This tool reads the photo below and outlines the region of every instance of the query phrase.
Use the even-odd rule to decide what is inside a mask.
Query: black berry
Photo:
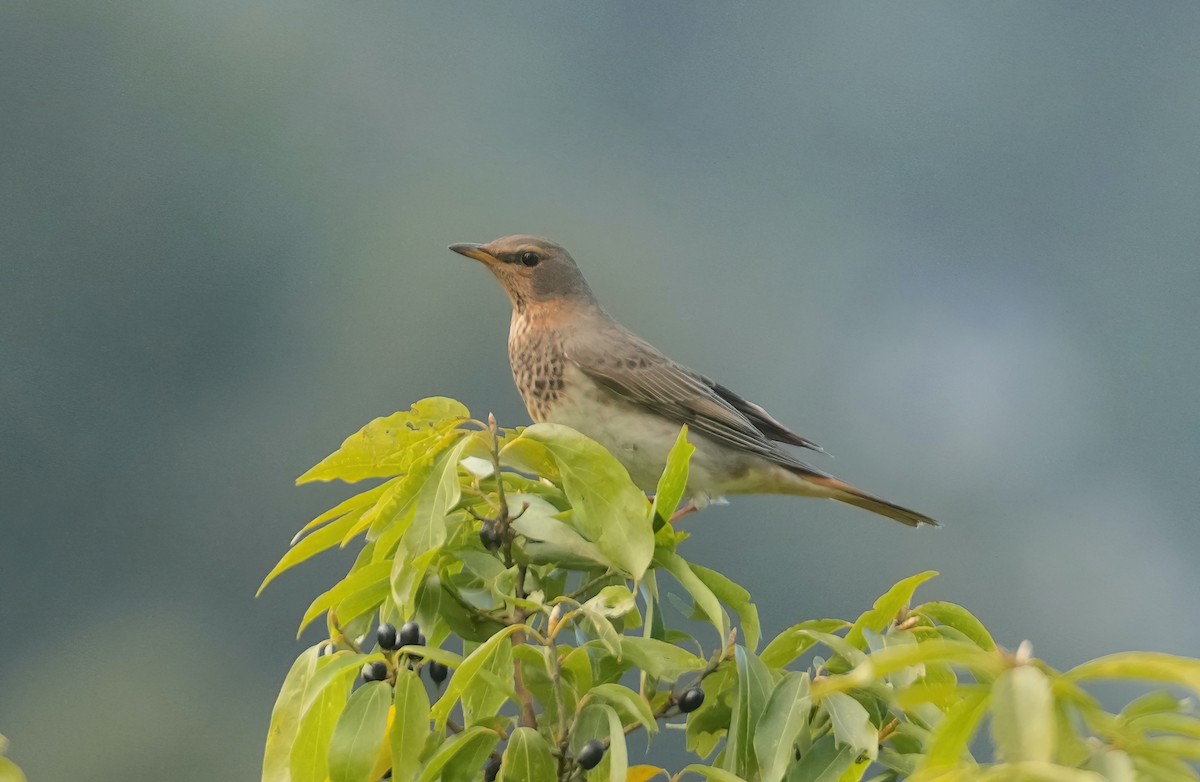
[[[445,681],[448,675],[448,670],[447,666],[436,661],[432,661],[428,663],[427,667],[430,678],[435,684],[440,684]]]
[[[491,551],[495,551],[502,545],[502,537],[496,525],[488,523],[483,525],[479,534],[480,540],[485,549]]]
[[[491,757],[488,761],[484,768],[484,778],[485,782],[494,782],[500,770],[501,764],[501,759],[498,757]]]
[[[417,645],[423,646],[427,646],[427,640],[425,634],[418,634]]]
[[[419,626],[414,622],[406,622],[400,629],[398,636],[398,646],[416,645],[420,637],[420,633]]]
[[[605,750],[604,744],[598,740],[592,740],[583,746],[577,754],[576,761],[580,767],[586,770],[590,770],[599,764],[603,757]]]
[[[361,675],[364,681],[370,682],[373,681],[382,681],[386,679],[388,675],[388,669],[386,664],[381,661],[375,661],[364,665],[361,670]]]
[[[678,701],[678,707],[682,713],[689,713],[699,708],[704,703],[704,691],[698,686],[685,691],[680,697]]]
[[[380,648],[386,651],[391,651],[398,648],[397,639],[397,631],[393,625],[384,623],[380,625],[377,631],[377,641]]]

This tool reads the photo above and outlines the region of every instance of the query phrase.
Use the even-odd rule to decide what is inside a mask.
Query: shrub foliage
[[[748,592],[722,574],[689,562],[681,553],[687,536],[666,523],[683,496],[692,448],[682,430],[652,503],[633,485],[622,465],[596,443],[565,427],[544,424],[513,430],[475,419],[455,400],[432,397],[364,427],[297,482],[383,480],[310,521],[263,583],[330,547],[362,546],[348,574],[310,604],[299,630],[323,618],[328,636],[299,655],[284,681],[271,717],[263,765],[263,782],[345,782],[467,780],[643,782],[692,776],[720,782],[984,781],[1199,780],[1200,718],[1189,696],[1200,691],[1200,660],[1143,652],[1106,656],[1062,673],[1031,657],[1027,646],[1005,651],[966,609],[948,602],[913,603],[914,592],[935,573],[926,571],[898,583],[855,620],[803,620],[763,644],[757,610]],[[683,730],[695,763],[671,771],[634,762],[647,742],[663,729]],[[1150,690],[1114,714],[1085,689],[1093,680],[1140,679]],[[390,649],[376,643],[375,625],[403,626],[412,621],[419,627],[419,642]]]

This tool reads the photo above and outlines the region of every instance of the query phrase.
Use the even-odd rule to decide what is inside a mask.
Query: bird
[[[800,460],[782,446],[794,446],[824,453],[823,447],[787,428],[760,406],[707,377],[681,365],[616,321],[600,304],[571,255],[560,244],[532,235],[511,235],[486,243],[453,244],[448,249],[481,263],[496,277],[513,306],[507,347],[515,384],[533,421],[565,425],[601,444],[623,464],[634,484],[652,494],[682,426],[687,425],[689,441],[695,448],[690,463],[685,505],[674,518],[735,494],[777,494],[836,500],[912,526],[939,525],[933,518],[867,493]]]

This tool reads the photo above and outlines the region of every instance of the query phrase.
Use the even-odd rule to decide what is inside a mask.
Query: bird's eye
[[[527,267],[534,267],[540,262],[541,258],[536,252],[529,251],[522,253],[521,258],[522,264]]]

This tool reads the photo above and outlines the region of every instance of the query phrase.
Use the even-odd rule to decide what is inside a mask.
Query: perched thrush
[[[875,497],[800,461],[780,447],[779,443],[823,451],[817,444],[794,433],[760,407],[719,384],[680,365],[615,321],[599,304],[570,255],[559,245],[541,238],[517,235],[500,238],[488,244],[455,244],[449,249],[483,263],[497,278],[514,305],[508,345],[514,380],[534,421],[565,424],[602,444],[624,464],[634,482],[645,491],[653,491],[682,424],[689,426],[689,438],[696,449],[691,459],[687,496],[695,508],[728,494],[785,494],[838,500],[913,526],[937,523],[927,516]]]

